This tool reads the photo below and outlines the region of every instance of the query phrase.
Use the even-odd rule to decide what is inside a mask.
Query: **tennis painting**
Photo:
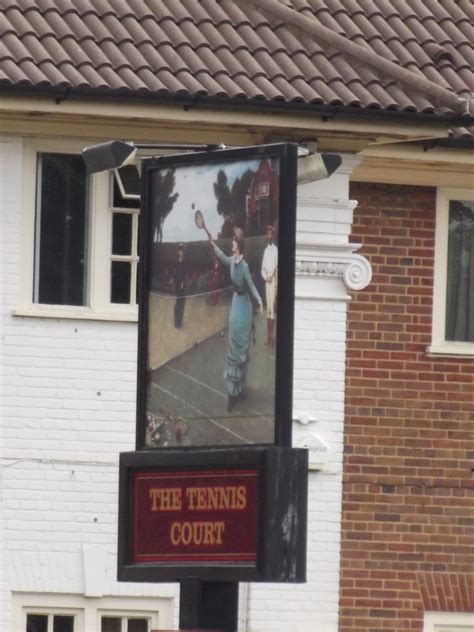
[[[294,254],[294,196],[282,191],[283,171],[286,167],[286,146],[275,145],[243,150],[228,150],[149,160],[144,169],[146,198],[141,236],[142,264],[139,358],[138,422],[139,448],[162,448],[268,444],[276,443],[278,418],[285,405],[279,405],[279,391],[291,402],[291,385],[287,389],[276,359],[284,356],[289,362],[288,340],[281,341],[280,318],[288,325],[293,309],[292,287],[287,272],[293,277],[293,265],[281,257],[282,230],[290,232],[283,237],[283,251]],[[282,200],[287,210],[283,214]]]

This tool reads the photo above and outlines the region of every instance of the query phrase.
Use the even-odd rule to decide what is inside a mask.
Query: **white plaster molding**
[[[300,219],[300,208],[306,211],[309,208],[321,208],[338,210],[343,209],[353,210],[357,207],[358,201],[345,198],[329,197],[323,197],[315,195],[310,196],[298,194],[298,219]]]
[[[372,276],[372,269],[368,259],[353,252],[361,246],[357,244],[333,244],[329,246],[324,244],[297,243],[295,272],[297,277],[322,277],[342,280],[348,289],[358,291],[364,289],[370,283]]]
[[[355,168],[357,167],[362,160],[362,156],[360,154],[348,153],[340,153],[342,160],[342,165],[338,168],[337,173],[341,173],[350,176]]]

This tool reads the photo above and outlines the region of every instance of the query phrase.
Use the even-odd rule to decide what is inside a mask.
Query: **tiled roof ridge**
[[[239,0],[239,4],[248,5],[261,11],[290,23],[309,35],[358,59],[368,64],[385,75],[389,75],[419,92],[424,91],[441,103],[459,113],[466,110],[468,104],[467,100],[425,78],[387,59],[333,31],[283,3],[278,0]],[[220,0],[223,6],[235,0]]]

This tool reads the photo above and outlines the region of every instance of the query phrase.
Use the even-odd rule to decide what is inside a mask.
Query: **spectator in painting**
[[[176,329],[182,329],[185,303],[185,270],[184,257],[185,247],[183,243],[180,243],[177,248],[177,259],[174,267],[172,281],[174,288],[176,299],[174,310],[174,325]]]
[[[219,260],[216,256],[214,258],[208,273],[208,292],[206,296],[206,301],[209,306],[216,306],[219,302],[219,291],[221,280],[221,268]]]
[[[266,229],[267,245],[264,251],[261,270],[261,274],[265,282],[266,304],[267,330],[267,338],[266,345],[274,347],[274,332],[275,310],[277,290],[278,254],[278,249],[274,242],[275,232],[273,226],[269,225]]]

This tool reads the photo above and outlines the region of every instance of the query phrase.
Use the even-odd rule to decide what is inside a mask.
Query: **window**
[[[24,198],[25,214],[21,303],[15,310],[15,314],[44,316],[119,320],[137,320],[136,282],[138,261],[138,228],[140,200],[136,192],[137,176],[129,173],[107,172],[88,176],[80,153],[88,142],[72,143],[44,140],[25,143],[24,178],[25,185]],[[134,195],[126,195],[127,187],[134,186]]]
[[[36,198],[34,294],[34,302],[48,304],[84,305],[86,296],[87,182],[85,166],[80,156],[55,153],[38,153],[37,161]]]
[[[111,253],[111,269],[110,302],[116,304],[136,305],[136,287],[138,256],[138,236],[139,200],[135,199],[130,200],[125,198],[115,173],[111,180],[111,191],[110,195],[111,201],[112,244]]]
[[[424,619],[424,625],[423,632],[474,632],[474,613],[458,613],[436,612],[425,612]]]
[[[12,622],[8,628],[15,632],[150,632],[159,628],[168,629],[172,627],[174,609],[172,595],[165,597],[133,597],[125,596],[89,598],[78,594],[55,594],[25,593],[13,593],[12,606]]]
[[[133,616],[112,616],[109,615],[105,616],[101,616],[101,632],[149,632],[151,619],[150,618]]]
[[[473,191],[450,190],[439,190],[437,202],[435,255],[435,274],[433,312],[433,340],[429,351],[435,353],[458,354],[474,354],[474,198]]]
[[[31,613],[27,613],[26,618],[26,632],[75,632],[75,627],[74,623],[75,619],[74,615],[54,614]]]

